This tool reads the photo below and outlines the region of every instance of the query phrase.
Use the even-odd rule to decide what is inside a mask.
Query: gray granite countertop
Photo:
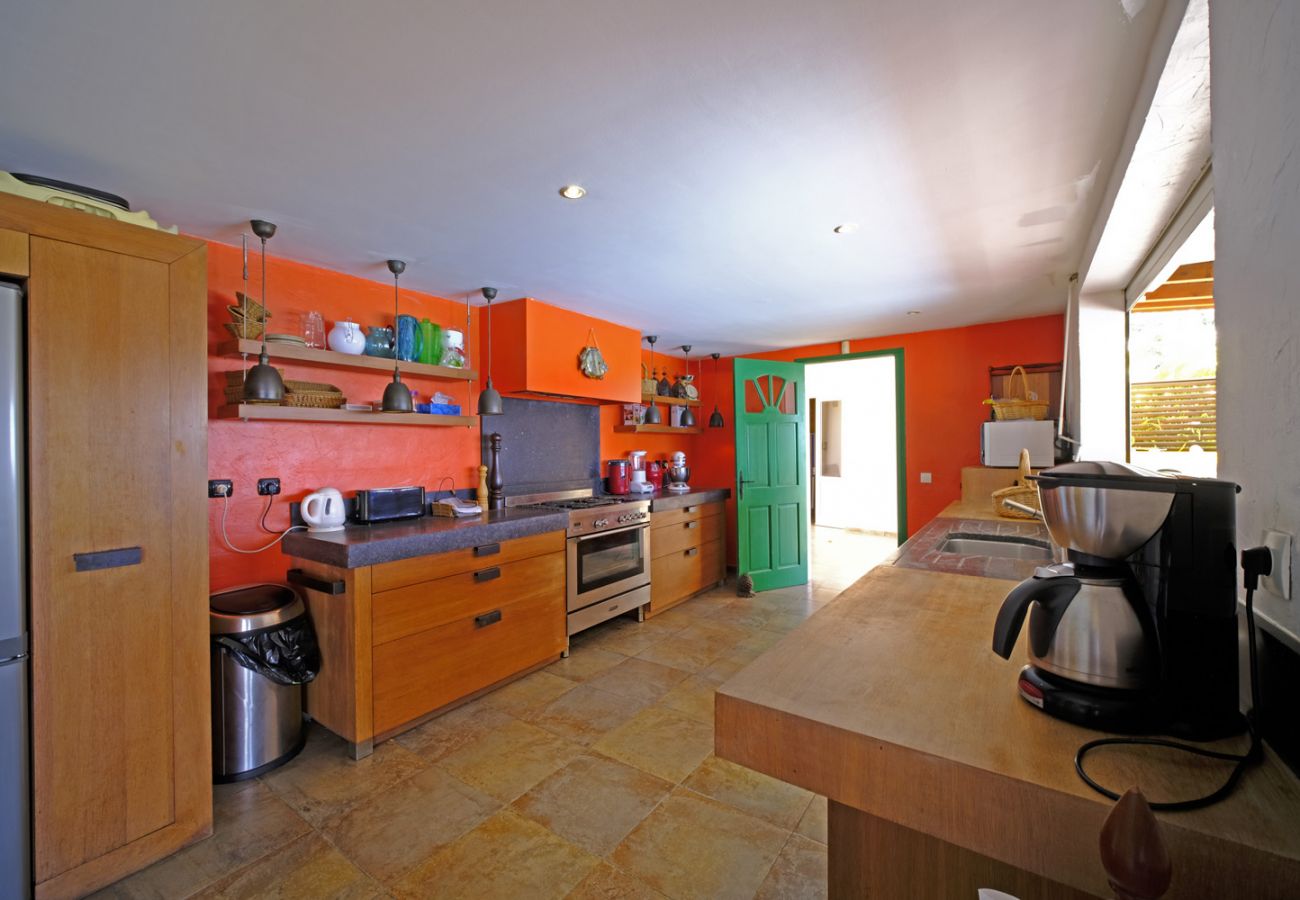
[[[1018,581],[1032,576],[1036,567],[1047,563],[1001,557],[970,556],[942,551],[938,548],[952,532],[975,536],[1025,537],[1051,544],[1045,526],[1035,521],[1003,519],[999,520],[940,517],[931,521],[904,543],[886,563],[899,567],[955,574],[962,574]]]
[[[302,532],[291,533],[283,539],[284,552],[288,555],[343,568],[357,568],[420,556],[440,553],[552,531],[565,531],[569,516],[564,510],[508,509],[465,518],[426,517],[417,520],[369,525],[349,525],[343,531],[317,534]]]
[[[675,493],[667,491],[657,491],[651,497],[651,512],[666,511],[699,504],[723,501],[730,497],[731,493],[730,488],[698,488],[685,493]]]

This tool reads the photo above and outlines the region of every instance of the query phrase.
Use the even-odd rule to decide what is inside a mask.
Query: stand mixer
[[[690,472],[686,464],[686,458],[684,452],[678,451],[672,455],[666,474],[666,488],[669,492],[680,493],[688,492],[690,488],[687,482]]]

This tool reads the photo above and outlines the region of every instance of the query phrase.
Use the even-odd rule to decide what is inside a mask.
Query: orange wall
[[[960,495],[960,468],[979,464],[979,426],[988,419],[988,409],[980,403],[988,394],[988,367],[1061,358],[1064,320],[1059,314],[987,324],[850,341],[850,352],[902,348],[904,352],[908,533],[914,533]],[[711,362],[705,365],[701,393],[705,400],[705,421],[716,396],[727,427],[717,432],[706,430],[696,449],[693,480],[701,484],[734,485],[734,401],[732,359],[720,360],[718,377],[714,377]],[[790,360],[840,354],[838,342],[752,355],[756,358]],[[734,523],[729,530],[730,559],[736,561]],[[922,471],[932,473],[933,483],[921,485],[919,477]],[[734,522],[734,498],[729,522]]]
[[[478,460],[478,427],[451,428],[313,423],[248,422],[212,418],[209,423],[209,477],[234,479],[234,494],[229,503],[228,532],[237,547],[259,547],[273,538],[256,526],[266,503],[255,491],[257,477],[280,477],[283,491],[276,499],[267,523],[275,531],[287,527],[289,502],[325,485],[347,492],[360,488],[416,484],[434,486],[446,475],[459,487],[470,486]],[[325,318],[327,334],[335,320],[350,317],[363,326],[391,322],[393,295],[391,278],[378,266],[374,281],[274,258],[268,255],[268,280],[272,314],[269,331],[299,332],[298,313],[319,310]],[[216,355],[218,345],[231,340],[221,323],[231,321],[225,307],[236,303],[235,290],[242,290],[240,249],[211,242],[208,247],[209,331],[209,416],[224,404],[225,371],[240,368],[241,360]],[[221,500],[209,504],[212,589],[258,580],[283,580],[287,560],[277,548],[252,556],[228,551],[220,539]],[[276,362],[288,377],[337,384],[353,402],[377,402],[388,379],[383,373]],[[402,311],[458,329],[465,328],[465,304],[402,289]],[[424,397],[438,389],[454,396],[471,414],[477,400],[477,385],[403,376]],[[257,255],[250,249],[250,295],[261,296]],[[477,321],[471,334],[470,363],[475,364],[478,333]]]

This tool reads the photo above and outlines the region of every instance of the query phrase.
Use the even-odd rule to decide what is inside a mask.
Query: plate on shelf
[[[374,408],[372,404],[354,403],[346,403],[341,407],[345,410],[354,411],[373,411]]]
[[[306,340],[299,336],[290,334],[282,334],[268,333],[265,340],[269,343],[282,343],[306,346]]]

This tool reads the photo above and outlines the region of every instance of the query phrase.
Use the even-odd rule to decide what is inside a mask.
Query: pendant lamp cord
[[[1106,738],[1089,741],[1079,747],[1074,760],[1076,774],[1093,790],[1111,800],[1118,800],[1121,794],[1105,787],[1088,775],[1083,766],[1085,755],[1096,748],[1115,746],[1152,746],[1169,748],[1202,757],[1227,761],[1235,763],[1225,782],[1210,794],[1188,800],[1150,803],[1150,808],[1155,811],[1174,812],[1194,810],[1214,804],[1230,794],[1250,764],[1259,760],[1262,754],[1256,725],[1262,710],[1260,693],[1253,600],[1260,576],[1271,574],[1272,563],[1270,551],[1263,546],[1242,551],[1241,561],[1245,577],[1251,707],[1244,717],[1250,743],[1245,753],[1239,754],[1226,753],[1162,738]]]

